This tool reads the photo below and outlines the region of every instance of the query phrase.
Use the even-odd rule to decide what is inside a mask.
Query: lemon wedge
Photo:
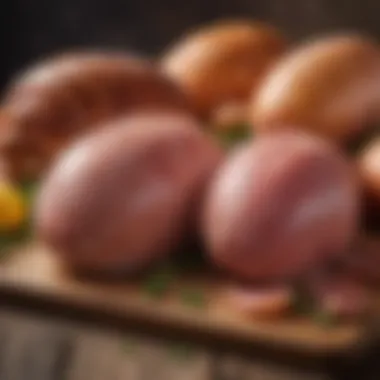
[[[27,210],[26,209],[26,202],[21,191],[17,187],[10,183],[6,182],[0,182],[0,233],[9,232],[14,231],[21,227],[23,223],[26,219]]]

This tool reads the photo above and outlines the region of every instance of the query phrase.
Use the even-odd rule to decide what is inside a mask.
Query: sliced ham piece
[[[246,316],[256,318],[281,318],[290,310],[293,300],[293,293],[291,288],[286,286],[275,286],[263,288],[253,288],[235,287],[237,286],[229,288],[226,292],[225,297],[228,305],[238,312]]]
[[[314,279],[310,285],[311,296],[315,299],[317,308],[339,318],[348,319],[362,316],[368,314],[372,303],[370,290],[363,284],[348,274],[328,274],[330,275],[318,277],[318,279]]]

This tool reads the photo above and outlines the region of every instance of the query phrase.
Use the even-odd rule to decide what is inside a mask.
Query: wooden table
[[[58,310],[52,313],[45,310],[37,312],[28,306],[9,308],[9,300],[3,300],[0,310],[0,379],[5,380],[121,380],[183,380],[187,379],[210,380],[313,380],[344,379],[377,380],[380,376],[380,367],[377,363],[380,351],[367,351],[351,359],[351,363],[335,360],[314,365],[279,360],[274,356],[257,352],[257,348],[243,351],[210,345],[195,344],[188,341],[163,338],[160,334],[148,334],[128,328],[122,329],[110,325],[83,319],[62,316]]]
[[[378,336],[375,326],[367,330],[365,326],[355,326],[340,330],[334,328],[326,331],[318,338],[317,330],[311,325],[297,326],[294,321],[283,322],[283,326],[274,324],[248,324],[242,320],[224,318],[212,309],[202,311],[180,310],[175,302],[162,305],[152,303],[131,292],[127,288],[122,292],[110,289],[101,289],[88,284],[75,283],[70,279],[58,276],[56,262],[41,258],[46,254],[41,250],[32,249],[19,260],[15,254],[0,271],[0,380],[9,380],[180,380],[184,379],[209,380],[316,380],[341,379],[378,380],[380,376]],[[362,335],[361,331],[367,331],[367,335]]]

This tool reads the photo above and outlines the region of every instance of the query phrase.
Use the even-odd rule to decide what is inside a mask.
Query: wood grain
[[[186,306],[174,296],[170,296],[163,300],[155,300],[146,296],[136,284],[110,285],[87,283],[73,278],[65,274],[55,256],[37,244],[19,250],[7,258],[0,270],[0,289],[12,290],[45,300],[95,312],[107,312],[119,317],[135,318],[147,323],[154,322],[163,325],[184,328],[189,330],[216,336],[221,335],[248,342],[257,343],[263,342],[279,347],[287,347],[311,354],[326,354],[349,350],[365,342],[368,336],[375,340],[375,333],[371,334],[371,329],[376,327],[368,323],[362,324],[344,324],[328,328],[320,326],[307,319],[291,318],[278,321],[267,321],[246,319],[223,306],[218,300],[223,285],[210,278],[182,278],[174,287],[180,287],[187,284],[195,284],[202,288],[208,300],[207,306],[199,309]]]
[[[326,373],[284,367],[274,362],[262,362],[254,357],[244,358],[236,354],[221,355],[215,351],[193,345],[191,355],[180,356],[173,351],[173,342],[130,334],[117,334],[111,329],[95,329],[85,325],[64,320],[51,320],[46,316],[37,315],[9,310],[0,309],[0,336],[7,338],[1,340],[3,350],[0,353],[0,380],[103,380],[107,379],[120,380],[187,380],[191,379],[208,380],[327,380],[332,378]],[[69,355],[63,353],[69,345]]]

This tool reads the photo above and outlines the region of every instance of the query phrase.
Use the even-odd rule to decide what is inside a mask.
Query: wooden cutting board
[[[328,355],[354,349],[376,338],[377,325],[376,318],[370,323],[345,324],[337,326],[323,327],[310,320],[293,317],[275,321],[247,319],[232,310],[219,301],[225,285],[210,277],[187,277],[179,279],[173,288],[174,292],[163,300],[149,298],[141,288],[141,284],[133,283],[113,285],[96,284],[76,279],[65,273],[56,256],[41,246],[35,244],[15,251],[5,257],[0,268],[0,291],[22,294],[28,297],[87,311],[110,314],[120,318],[134,318],[148,324],[153,322],[157,325],[188,330],[211,336],[229,338],[247,343],[264,343],[272,346],[296,349],[304,353]],[[176,290],[191,286],[201,289],[207,301],[202,308],[192,307],[183,303],[178,297]],[[380,296],[376,303],[380,305]]]

